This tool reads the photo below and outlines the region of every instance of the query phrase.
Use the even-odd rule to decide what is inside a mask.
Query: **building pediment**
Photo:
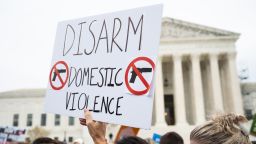
[[[238,38],[240,34],[237,33],[224,30],[210,27],[192,23],[179,20],[171,18],[166,17],[162,19],[162,24],[161,37],[162,41],[164,39],[184,39],[203,38],[225,38],[230,37],[228,38],[233,38],[237,39]]]

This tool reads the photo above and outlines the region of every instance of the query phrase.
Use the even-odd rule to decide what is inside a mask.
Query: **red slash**
[[[67,63],[63,61],[58,61],[58,62],[54,64],[51,70],[49,78],[50,83],[51,87],[55,90],[59,90],[63,88],[67,82],[69,73],[69,69]],[[64,80],[63,79],[60,74],[60,73],[57,68],[57,65],[64,65],[65,69],[64,70],[66,74],[66,76]],[[60,86],[55,86],[57,85],[52,82],[56,80],[54,79],[56,78],[52,79],[52,74],[55,73],[61,84]]]
[[[146,94],[149,90],[150,89],[150,85],[149,84],[142,75],[141,73],[135,65],[135,63],[139,61],[143,61],[150,64],[153,70],[154,70],[155,65],[153,61],[150,58],[146,57],[139,57],[135,59],[128,65],[128,66],[125,73],[125,83],[128,90],[133,94],[139,96]],[[131,87],[129,81],[128,82],[128,77],[129,71],[132,67],[133,70],[142,82],[143,84],[146,88],[143,90],[137,90]]]

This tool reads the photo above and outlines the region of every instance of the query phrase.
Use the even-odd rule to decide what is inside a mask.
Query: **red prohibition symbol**
[[[136,62],[144,61],[150,64],[153,70],[152,73],[154,72],[155,65],[153,61],[150,58],[146,57],[139,57],[135,59],[128,65],[128,66],[125,73],[125,83],[128,90],[133,94],[137,96],[141,96],[145,94],[149,91],[150,87],[150,83],[146,81],[144,77],[143,77],[141,73],[135,65]],[[141,90],[136,90],[131,87],[129,81],[128,82],[128,77],[129,71],[132,67],[133,70],[139,78],[145,87],[145,89]]]
[[[64,61],[58,61],[58,62],[54,64],[50,72],[49,80],[50,82],[51,87],[55,90],[59,90],[63,88],[67,82],[69,73],[69,69],[67,63]],[[52,82],[56,80],[57,78],[60,81],[61,85],[55,86],[57,85]],[[60,65],[62,65],[66,68],[62,69],[57,69],[57,65],[58,67]],[[63,79],[63,77],[61,77],[60,73],[66,73],[66,75]],[[53,78],[52,76],[53,73]]]

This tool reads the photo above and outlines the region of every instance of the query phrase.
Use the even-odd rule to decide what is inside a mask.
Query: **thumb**
[[[91,113],[88,109],[85,109],[84,112],[85,120],[86,118],[87,122],[91,122],[93,119]]]

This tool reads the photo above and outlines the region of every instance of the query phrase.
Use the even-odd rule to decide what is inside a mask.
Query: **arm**
[[[84,111],[85,119],[78,119],[80,120],[80,124],[83,125],[87,126],[88,128],[89,133],[93,140],[95,144],[107,144],[107,141],[105,137],[106,131],[106,124],[102,122],[94,121],[92,118],[91,112],[87,110]]]

